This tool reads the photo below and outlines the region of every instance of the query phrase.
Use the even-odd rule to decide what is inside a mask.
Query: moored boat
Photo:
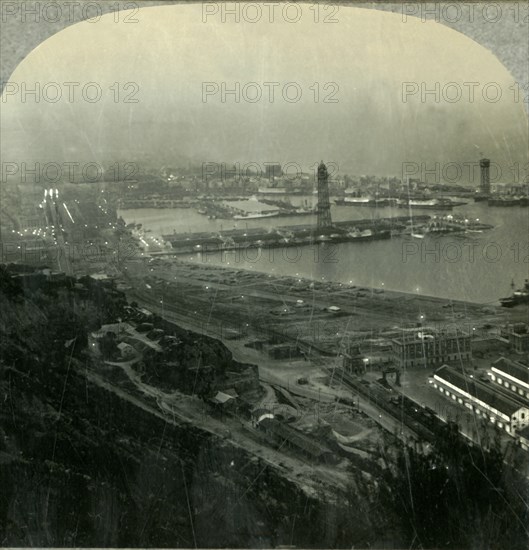
[[[499,196],[497,197],[492,197],[488,199],[488,205],[498,207],[508,207],[517,206],[521,205],[521,199],[518,197],[505,197]]]
[[[346,197],[342,199],[335,199],[335,204],[342,206],[356,206],[379,207],[383,207],[388,206],[396,200],[387,198],[359,197]]]
[[[407,208],[407,207],[424,209],[445,210],[450,210],[457,206],[465,205],[465,202],[457,202],[450,199],[438,198],[434,198],[430,199],[412,199],[400,201],[397,205],[402,208]]]
[[[263,218],[275,217],[279,215],[279,211],[276,211],[272,212],[251,212],[244,214],[237,214],[233,216],[233,219],[238,220],[256,219]]]
[[[504,298],[500,299],[500,302],[503,307],[513,307],[520,304],[529,303],[529,279],[526,279],[525,282],[524,287],[520,289],[514,290],[513,294],[509,297]],[[512,285],[514,288],[514,283]]]

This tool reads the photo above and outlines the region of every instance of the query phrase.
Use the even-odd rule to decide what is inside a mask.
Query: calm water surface
[[[404,237],[366,243],[323,244],[316,247],[299,247],[259,250],[253,249],[210,254],[206,258],[199,254],[186,257],[195,261],[253,270],[260,272],[304,277],[316,280],[328,280],[448,298],[495,304],[499,298],[511,294],[510,284],[513,278],[518,288],[529,275],[529,209],[521,207],[503,208],[490,208],[484,203],[469,203],[454,209],[453,213],[494,225],[493,230],[459,236],[438,236],[428,235],[423,239]],[[258,227],[273,228],[281,226],[315,223],[314,216],[300,216],[239,221],[227,220],[211,220],[192,209],[140,209],[120,211],[127,223],[136,222],[158,234],[163,234],[208,231],[215,232],[235,228],[241,229]],[[355,220],[376,217],[407,215],[407,209],[383,208],[378,209],[332,205],[332,217],[334,221]],[[290,197],[293,204],[312,204],[314,196]],[[414,214],[435,214],[427,210],[416,210]]]

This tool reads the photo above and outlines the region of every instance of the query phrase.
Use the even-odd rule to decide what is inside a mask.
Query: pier
[[[404,231],[409,221],[408,216],[375,219],[365,219],[352,221],[336,222],[328,227],[316,227],[312,225],[300,225],[280,227],[271,230],[264,228],[242,229],[232,229],[215,233],[196,233],[163,235],[163,239],[171,244],[172,248],[171,254],[177,253],[208,252],[231,250],[238,248],[274,248],[288,246],[307,246],[326,242],[330,243],[361,242],[392,238],[392,234],[399,234]],[[419,223],[427,223],[430,219],[430,215],[414,216],[415,221]]]

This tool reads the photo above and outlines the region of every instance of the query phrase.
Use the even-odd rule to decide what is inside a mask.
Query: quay
[[[404,231],[409,221],[408,216],[338,222],[328,227],[316,227],[306,224],[268,229],[264,228],[234,229],[212,233],[201,232],[197,233],[163,235],[164,241],[169,242],[172,247],[171,254],[210,251],[231,250],[242,247],[251,248],[295,246],[305,246],[323,243],[363,242],[390,238],[395,234],[399,234]],[[428,215],[414,217],[415,221],[419,223],[426,223],[431,219]]]

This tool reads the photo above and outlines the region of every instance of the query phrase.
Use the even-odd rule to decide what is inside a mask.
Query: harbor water
[[[447,212],[414,209],[413,214],[442,215],[451,214],[495,226],[490,230],[444,235],[428,234],[422,239],[404,235],[387,240],[353,243],[322,243],[318,245],[269,249],[244,249],[204,254],[199,253],[182,257],[190,260],[279,275],[297,276],[311,279],[337,282],[480,303],[498,305],[498,299],[511,294],[511,280],[519,287],[529,275],[529,209],[522,207],[490,207],[484,202],[470,202]],[[125,210],[118,212],[127,223],[140,223],[155,235],[209,231],[216,233],[231,229],[265,228],[272,229],[286,226],[316,223],[314,215],[238,220],[212,220],[191,209],[149,209]],[[332,205],[332,217],[334,221],[343,221],[408,215],[407,209],[391,207],[377,208]],[[293,205],[311,205],[314,197],[290,197]]]

